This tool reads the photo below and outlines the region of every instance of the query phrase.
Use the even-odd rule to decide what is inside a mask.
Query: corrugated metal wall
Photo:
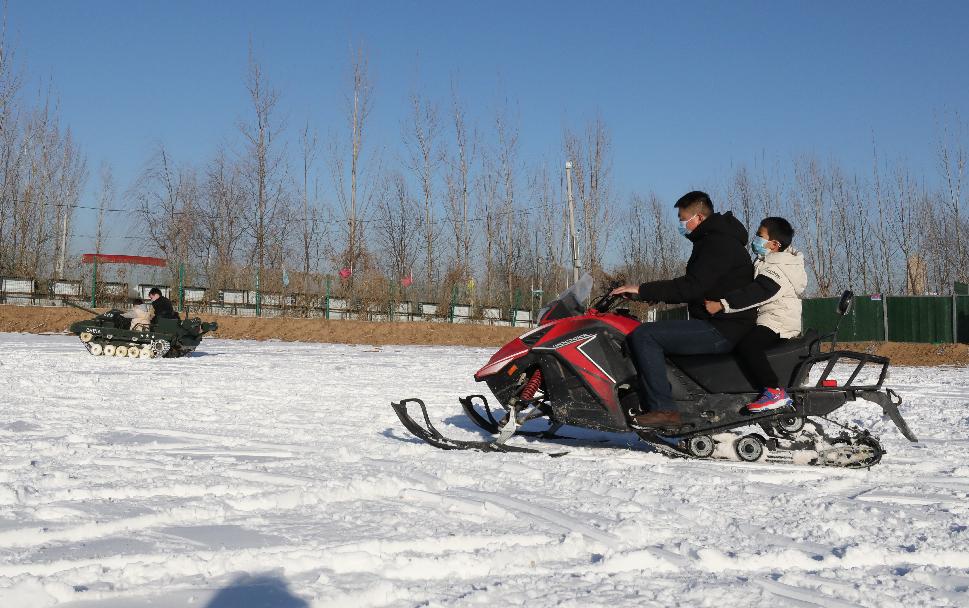
[[[953,342],[952,323],[952,297],[927,297],[892,297],[887,299],[889,324],[888,338],[892,341],[944,343]]]
[[[879,341],[885,339],[885,310],[888,314],[887,340],[901,342],[948,343],[955,341],[969,343],[969,296],[959,296],[955,298],[957,335],[953,335],[953,296],[893,296],[882,299],[873,299],[869,296],[856,296],[852,310],[842,324],[837,339],[847,341]],[[803,300],[803,323],[805,329],[813,328],[824,334],[833,330],[837,317],[836,309],[838,298],[815,298]]]
[[[842,341],[880,341],[884,339],[883,304],[881,300],[873,300],[867,296],[856,296],[851,310],[839,328],[838,339]],[[833,331],[838,318],[837,307],[840,298],[814,298],[802,300],[802,321],[804,329],[815,329],[822,335]]]

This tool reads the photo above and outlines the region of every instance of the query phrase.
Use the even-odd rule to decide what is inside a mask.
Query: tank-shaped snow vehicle
[[[131,330],[131,319],[123,316],[123,311],[115,309],[102,313],[67,301],[67,303],[96,316],[92,319],[74,322],[68,330],[77,335],[91,355],[137,358],[176,358],[190,355],[200,343],[204,334],[217,329],[218,325],[214,322],[202,322],[200,318],[170,319],[156,319],[149,328]]]

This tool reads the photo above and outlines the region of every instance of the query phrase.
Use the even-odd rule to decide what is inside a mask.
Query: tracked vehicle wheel
[[[102,345],[95,343],[90,346],[90,354],[97,356],[101,356],[103,353],[103,349]]]
[[[126,358],[128,353],[128,349],[125,345],[120,345],[115,348],[115,356],[122,358]]]
[[[145,344],[139,351],[139,358],[145,359],[152,358],[153,354],[151,347]]]
[[[774,423],[777,430],[788,435],[792,435],[801,431],[805,425],[805,418],[798,416],[790,416],[778,420]]]
[[[140,355],[140,349],[135,345],[130,345],[128,348],[128,352],[127,356],[130,358],[138,358]]]
[[[93,338],[93,334],[89,332],[82,332],[79,334],[79,338],[82,342],[86,343],[90,342]]]
[[[696,458],[708,458],[714,453],[715,444],[711,437],[703,435],[699,436],[696,436],[689,439],[686,446],[689,453]]]
[[[114,356],[116,351],[116,347],[112,344],[108,344],[103,347],[103,354],[109,357]]]
[[[755,435],[746,435],[736,440],[734,444],[735,451],[739,459],[746,462],[753,462],[759,459],[762,455],[764,451],[764,445],[760,438]]]

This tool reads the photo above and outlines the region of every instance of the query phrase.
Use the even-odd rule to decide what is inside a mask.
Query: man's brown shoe
[[[634,421],[637,425],[648,427],[663,428],[677,427],[683,423],[679,412],[675,411],[654,411],[632,417]]]

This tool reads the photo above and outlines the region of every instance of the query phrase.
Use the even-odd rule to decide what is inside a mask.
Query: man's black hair
[[[692,191],[679,198],[673,207],[680,209],[690,210],[695,208],[697,212],[701,213],[708,217],[714,213],[714,206],[712,201],[707,193],[700,191]]]
[[[780,245],[780,251],[784,251],[791,245],[795,231],[790,223],[786,219],[779,217],[767,217],[760,222],[760,226],[766,229],[769,240],[777,241]]]
[[[162,294],[161,290],[157,287],[152,287],[149,291],[149,296],[152,295],[157,295],[161,296]]]

